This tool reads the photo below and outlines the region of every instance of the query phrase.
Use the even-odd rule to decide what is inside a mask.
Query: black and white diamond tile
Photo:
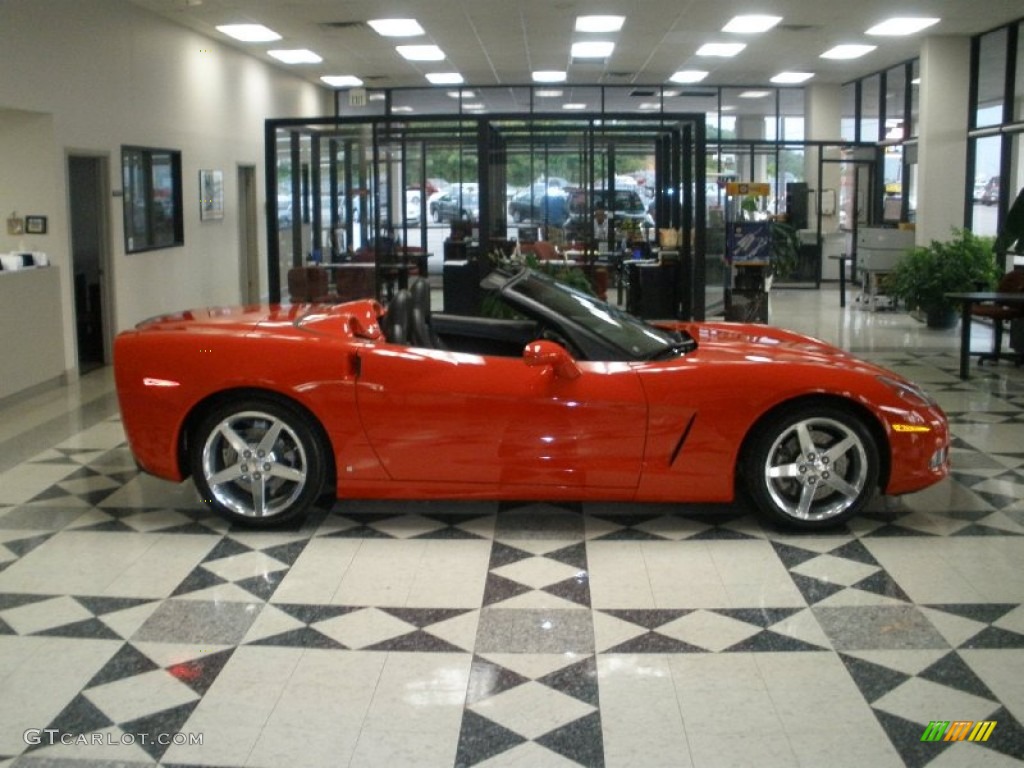
[[[429,702],[439,685],[463,703],[438,741],[449,743],[450,756],[431,765],[601,766],[629,753],[637,765],[659,762],[606,718],[628,705],[642,709],[652,690],[641,676],[620,688],[599,678],[598,670],[644,668],[673,706],[651,713],[681,748],[732,734],[698,735],[679,713],[688,691],[685,677],[672,683],[671,672],[707,664],[750,670],[829,660],[848,678],[860,712],[878,723],[884,750],[907,766],[1012,765],[1024,760],[1024,606],[1013,598],[1013,569],[1003,568],[988,602],[983,563],[962,578],[972,586],[945,600],[935,587],[927,600],[884,553],[926,553],[943,545],[977,547],[998,567],[1018,560],[1024,528],[1024,453],[1013,440],[1024,417],[1024,380],[1004,366],[960,382],[955,355],[899,349],[882,355],[888,364],[914,373],[952,409],[954,477],[940,489],[897,500],[877,500],[849,526],[824,536],[794,536],[762,524],[745,506],[341,501],[282,531],[248,531],[232,527],[197,504],[189,485],[172,486],[138,475],[113,419],[26,462],[0,493],[0,680],[20,647],[21,661],[56,643],[85,648],[93,662],[74,689],[37,705],[44,714],[20,727],[56,728],[66,733],[108,737],[104,745],[85,751],[63,745],[25,746],[16,735],[0,744],[0,764],[78,767],[259,763],[256,738],[233,745],[239,731],[210,731],[220,742],[214,757],[182,759],[138,735],[188,731],[211,716],[196,717],[204,703],[240,701],[221,674],[246,653],[262,659],[242,675],[244,692],[317,657],[357,659],[367,669],[366,706],[374,698],[373,670],[389,660],[458,660],[465,677],[409,679],[403,702]],[[414,544],[432,547],[480,546],[479,601],[472,605],[439,589],[385,605],[338,590],[344,565],[307,594],[301,585],[280,589],[317,544],[384,558],[379,578],[387,579],[387,557],[406,557]],[[680,595],[650,589],[651,603],[609,603],[607,585],[622,575],[598,568],[597,548],[631,547],[684,554],[707,546],[709,566],[735,578],[735,547],[764,546],[762,578],[785,581],[758,589],[721,590],[722,601],[685,602],[693,584],[680,584]],[[129,580],[95,581],[81,594],[42,576],[34,589],[24,570],[64,533],[112,543],[143,540],[195,554],[161,590]],[[984,744],[922,743],[921,734],[931,719],[996,720],[992,738]],[[734,764],[771,763],[771,755],[797,755],[810,765],[818,736],[781,714],[779,738],[794,743],[763,754],[755,746]],[[319,687],[270,700],[264,710],[300,736],[303,706],[316,707]],[[311,765],[348,764],[352,754],[303,755]],[[715,708],[719,687],[713,677],[701,694]],[[137,563],[139,575],[158,560],[148,548]],[[31,701],[49,690],[44,673],[37,691],[18,692]],[[670,557],[645,562],[651,580]],[[922,567],[952,568],[936,555]],[[386,736],[409,725],[396,716]],[[627,688],[637,705],[614,699]],[[387,702],[374,700],[372,711],[387,713]],[[604,590],[594,605],[591,579]]]

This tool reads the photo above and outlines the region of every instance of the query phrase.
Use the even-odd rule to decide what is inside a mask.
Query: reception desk
[[[0,360],[4,360],[4,372],[0,379],[0,399],[58,378],[64,374],[64,352],[62,326],[62,307],[58,267],[49,266],[13,271],[0,271]]]

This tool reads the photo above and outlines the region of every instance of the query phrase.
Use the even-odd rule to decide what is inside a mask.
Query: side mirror
[[[558,377],[568,379],[575,379],[582,375],[574,359],[564,347],[554,342],[545,340],[530,342],[524,349],[523,358],[526,365],[532,367],[550,366]]]

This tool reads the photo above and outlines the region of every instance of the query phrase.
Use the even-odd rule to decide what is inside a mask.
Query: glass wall
[[[972,43],[972,95],[968,167],[973,169],[973,178],[968,181],[971,203],[967,206],[966,225],[978,234],[995,235],[1002,229],[1010,206],[1024,186],[1024,170],[1021,163],[1021,135],[1024,130],[1024,40],[1024,21],[993,30],[974,39]]]

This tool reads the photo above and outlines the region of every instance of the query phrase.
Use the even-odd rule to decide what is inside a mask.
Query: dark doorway
[[[72,258],[71,262],[74,290],[74,302],[79,373],[83,373],[106,364],[104,308],[105,293],[106,235],[107,207],[105,191],[106,158],[98,156],[68,156],[68,168]]]

